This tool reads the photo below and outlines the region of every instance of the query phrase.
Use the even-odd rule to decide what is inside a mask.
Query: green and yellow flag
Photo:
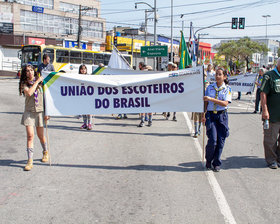
[[[179,51],[180,60],[179,69],[183,69],[192,64],[192,61],[190,57],[189,52],[187,48],[184,36],[182,30],[181,33],[181,39]]]

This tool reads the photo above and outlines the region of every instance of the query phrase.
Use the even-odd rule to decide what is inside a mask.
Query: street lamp
[[[157,41],[156,26],[157,19],[156,16],[157,18],[156,11],[156,0],[154,0],[154,7],[153,7],[149,4],[145,2],[136,2],[135,5],[135,9],[137,9],[137,5],[140,4],[144,4],[148,6],[153,10],[154,14],[154,44],[155,46]],[[154,70],[156,70],[156,57],[154,57]]]
[[[262,15],[262,18],[263,16],[266,20],[266,40],[267,38],[267,18],[272,16],[270,15]]]

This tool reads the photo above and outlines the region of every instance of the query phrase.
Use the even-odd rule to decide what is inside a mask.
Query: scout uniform
[[[207,163],[216,167],[221,165],[221,159],[220,159],[224,145],[226,137],[230,136],[229,135],[228,120],[227,108],[216,104],[210,101],[208,101],[207,111],[205,116],[206,120],[206,124],[208,141],[206,147],[206,159]],[[219,100],[231,102],[232,96],[230,87],[224,83],[218,88],[216,82],[208,86],[206,90],[205,95]]]

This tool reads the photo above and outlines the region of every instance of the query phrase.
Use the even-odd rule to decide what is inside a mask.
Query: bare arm
[[[262,118],[265,119],[269,119],[269,114],[267,106],[267,97],[266,93],[262,92],[261,93],[260,95],[261,97],[262,114]]]
[[[28,96],[32,96],[34,93],[39,83],[43,81],[43,77],[41,75],[30,88],[25,88],[24,90],[24,94]]]

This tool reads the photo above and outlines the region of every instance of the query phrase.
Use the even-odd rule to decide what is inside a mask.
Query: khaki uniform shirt
[[[43,98],[43,90],[41,86],[39,86],[38,88],[37,86],[38,98],[38,105],[36,108],[35,103],[34,94],[31,96],[25,96],[25,111],[28,112],[40,112],[44,111]],[[26,85],[24,85],[23,89],[30,88]]]

